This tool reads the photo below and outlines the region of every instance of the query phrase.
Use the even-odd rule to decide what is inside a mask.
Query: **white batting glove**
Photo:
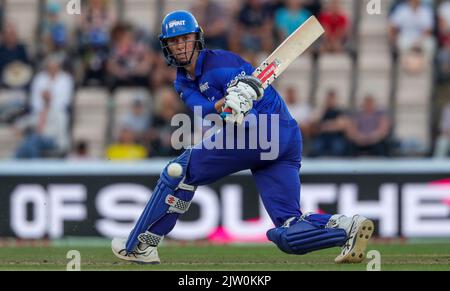
[[[225,106],[232,109],[234,113],[238,114],[239,113],[246,114],[252,109],[253,105],[253,100],[241,94],[239,94],[235,92],[230,92],[225,98]]]
[[[225,121],[239,124],[239,125],[243,123],[244,118],[248,112],[252,109],[253,105],[253,101],[260,100],[264,94],[264,90],[261,82],[259,79],[252,76],[240,76],[231,84],[227,90],[227,96],[225,97],[225,101],[222,112],[222,117],[223,115]]]
[[[252,76],[242,76],[238,78],[233,82],[227,90],[227,93],[231,93],[233,92],[243,96],[249,100],[255,101],[260,99],[264,94],[264,89],[262,88],[262,84],[260,80]]]
[[[253,101],[247,97],[234,91],[230,91],[228,95],[225,98],[224,109],[222,111],[227,112],[227,109],[231,109],[231,113],[228,112],[224,118],[226,122],[233,122],[239,124],[241,124],[245,116],[253,107]]]

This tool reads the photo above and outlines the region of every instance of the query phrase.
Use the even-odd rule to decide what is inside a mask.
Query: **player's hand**
[[[225,98],[224,105],[222,111],[222,115],[226,122],[231,122],[241,124],[246,114],[252,109],[253,105],[253,101],[245,96],[238,93],[234,91],[230,91],[230,92]]]
[[[255,101],[259,100],[263,97],[264,93],[264,89],[263,89],[261,81],[259,79],[252,76],[239,76],[235,81],[231,83],[227,90],[228,94],[232,93],[236,93],[243,96],[249,100]]]
[[[232,109],[225,106],[224,105],[221,115],[225,122],[230,123],[234,123],[240,125],[241,125],[245,116],[242,113],[238,114],[233,113],[233,111]]]
[[[239,114],[241,113],[245,115],[252,109],[253,105],[253,100],[249,99],[248,97],[243,95],[236,92],[230,91],[225,98],[225,104],[224,102],[225,107],[232,109],[233,113],[235,114]]]

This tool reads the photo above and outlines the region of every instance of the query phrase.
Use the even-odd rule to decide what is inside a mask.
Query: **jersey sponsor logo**
[[[184,26],[186,21],[184,20],[175,20],[168,23],[169,28],[172,28],[178,26]]]
[[[242,71],[242,72],[238,74],[235,78],[228,83],[227,84],[226,86],[229,87],[235,85],[237,82],[237,80],[239,77],[246,76],[246,72],[244,71]]]
[[[200,84],[200,91],[203,93],[209,89],[209,82],[207,82],[203,84]]]

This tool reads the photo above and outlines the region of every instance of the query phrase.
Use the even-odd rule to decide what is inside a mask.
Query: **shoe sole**
[[[140,260],[129,258],[131,257],[124,256],[116,252],[115,249],[111,248],[114,255],[118,258],[122,260],[123,260],[134,263],[142,265],[156,265],[160,264],[160,261],[149,261],[151,262],[139,261]]]
[[[365,251],[368,243],[374,231],[374,224],[371,220],[367,219],[361,223],[358,230],[356,234],[355,243],[354,241],[353,247],[347,254],[343,256],[339,255],[334,261],[339,264],[344,264],[361,263],[365,258]]]

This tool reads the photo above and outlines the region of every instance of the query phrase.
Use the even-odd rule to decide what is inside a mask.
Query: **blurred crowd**
[[[173,115],[187,111],[171,86],[177,72],[166,65],[159,46],[158,35],[119,20],[115,7],[107,0],[83,0],[83,13],[77,17],[76,30],[71,29],[60,19],[66,8],[49,0],[46,7],[45,16],[38,30],[40,36],[32,53],[23,43],[14,23],[8,22],[6,14],[2,25],[0,48],[0,86],[4,89],[22,89],[28,98],[0,105],[0,123],[10,124],[21,140],[15,154],[16,158],[56,157],[89,158],[89,143],[84,140],[73,140],[71,133],[75,93],[80,87],[97,86],[106,87],[112,97],[117,88],[129,86],[147,88],[151,100],[135,97],[125,116],[114,124],[104,156],[109,159],[142,159],[159,156],[172,156],[180,153],[171,147],[170,136],[175,129],[169,125]],[[238,53],[256,65],[261,56],[266,55],[313,14],[317,17],[326,29],[325,37],[312,50],[313,58],[325,54],[354,54],[351,42],[351,19],[342,8],[342,0],[242,0],[235,9],[224,8],[224,1],[198,0],[191,9],[204,29],[207,47],[211,49],[227,49]],[[305,154],[312,157],[333,156],[390,156],[394,152],[396,143],[392,135],[392,123],[388,108],[381,108],[369,93],[355,111],[339,107],[337,92],[329,87],[325,103],[318,108],[313,108],[298,97],[294,88],[287,88],[282,94],[305,135]],[[394,58],[400,56],[410,70],[419,70],[427,60],[435,57],[440,81],[450,82],[450,1],[441,1],[437,8],[432,6],[432,1],[405,0],[393,2],[389,18],[389,34]],[[437,140],[435,155],[447,156],[450,145],[450,104],[442,112],[441,132]]]
[[[339,97],[333,89],[328,90],[323,106],[315,110],[305,103],[295,101],[298,99],[295,92],[292,88],[288,88],[285,94],[288,107],[293,116],[300,125],[304,138],[304,145],[307,155],[311,157],[344,157],[373,156],[384,157],[393,155],[394,142],[392,138],[391,125],[389,114],[386,110],[377,105],[374,96],[368,94],[363,98],[359,108],[353,111],[346,110],[339,105]]]

